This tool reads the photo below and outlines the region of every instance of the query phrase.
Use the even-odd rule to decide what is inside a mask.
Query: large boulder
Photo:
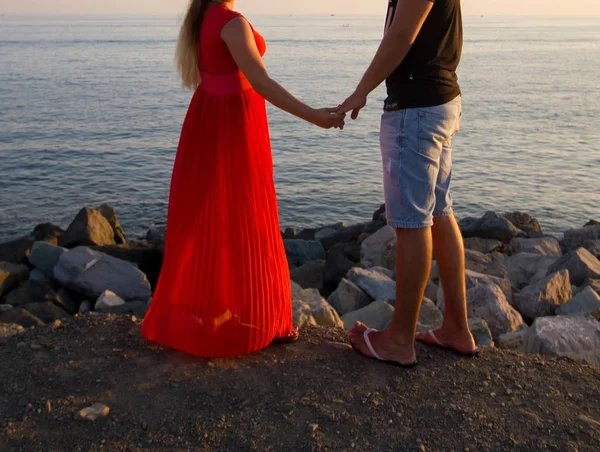
[[[359,239],[365,228],[365,224],[357,224],[337,230],[329,234],[325,237],[320,238],[320,240],[323,245],[325,249],[329,249],[333,247],[338,244],[345,244],[355,242]]]
[[[591,280],[587,281],[587,285],[591,288],[597,293],[600,294],[600,279],[598,280]]]
[[[584,248],[579,248],[579,249],[569,252],[549,267],[548,274],[563,270],[568,270],[572,285],[581,286],[589,279],[600,279],[600,261],[587,250]]]
[[[529,214],[521,212],[502,213],[502,217],[506,219],[512,223],[516,228],[524,232],[531,237],[536,237],[541,236],[542,230],[540,222]]]
[[[62,255],[54,271],[54,277],[64,286],[70,289],[96,299],[106,290],[110,290],[125,300],[149,300],[152,294],[150,284],[145,274],[130,263],[83,247],[78,247]]]
[[[432,330],[436,330],[442,327],[444,318],[442,312],[438,309],[433,301],[425,297],[421,305],[418,323],[418,330],[421,331]]]
[[[0,262],[0,298],[18,286],[23,281],[29,279],[29,268],[25,265],[9,263],[10,262]]]
[[[307,303],[311,309],[311,313],[317,325],[327,327],[336,327],[343,328],[343,323],[335,309],[323,298],[315,298]]]
[[[304,288],[323,289],[324,285],[324,270],[326,261],[320,260],[309,262],[291,271],[291,279]]]
[[[544,256],[537,254],[524,252],[514,255],[509,258],[508,265],[509,278],[513,287],[519,291],[532,283],[544,278],[548,272],[548,268],[556,261],[555,257]]]
[[[331,295],[328,300],[328,303],[337,311],[340,316],[343,316],[349,313],[363,308],[370,304],[370,298],[358,286],[344,278],[340,283],[338,287]]]
[[[114,208],[107,204],[103,204],[97,209],[100,213],[108,222],[113,230],[114,238],[115,243],[119,245],[126,244],[127,242],[126,236],[124,231],[118,219],[117,214]]]
[[[395,262],[392,255],[395,249],[397,241],[396,231],[391,226],[385,226],[374,234],[364,240],[361,246],[361,261],[366,268],[377,267],[383,267],[393,269]]]
[[[494,347],[495,345],[494,339],[491,331],[486,321],[482,319],[477,318],[469,319],[469,328],[474,338],[476,345],[482,347]]]
[[[498,348],[511,350],[518,351],[522,350],[527,333],[529,329],[524,329],[522,330],[502,335],[496,340],[496,344]]]
[[[588,225],[582,228],[568,230],[564,234],[564,244],[568,250],[575,250],[582,247],[585,247],[588,242],[600,240],[600,224],[590,223]]]
[[[372,269],[354,268],[347,274],[347,279],[355,284],[374,300],[387,301],[395,303],[396,297],[396,283],[389,277],[378,271]]]
[[[600,313],[600,295],[594,291],[591,287],[587,286],[570,301],[559,307],[556,311],[556,315],[580,315]]]
[[[542,280],[527,287],[515,296],[516,307],[522,315],[529,319],[534,319],[546,316],[554,315],[558,308],[572,299],[572,287],[569,281],[569,271],[563,270],[552,274]]]
[[[296,283],[291,282],[292,289],[293,311],[296,324],[301,326],[305,324],[334,327],[341,327],[342,323],[338,314],[334,308],[321,296],[318,290],[314,289],[304,289]]]
[[[289,264],[295,267],[299,267],[309,262],[326,259],[325,251],[320,241],[298,240],[285,240],[284,243]]]
[[[116,244],[114,237],[114,232],[110,224],[102,214],[97,210],[87,208],[83,208],[77,215],[63,236],[59,239],[59,246],[67,248],[73,248],[79,246],[97,246],[112,245]]]
[[[593,319],[580,316],[558,316],[540,318],[535,321],[532,327],[527,330],[524,341],[523,349],[526,353],[547,355],[557,357],[566,357],[576,360],[586,361],[600,366],[600,322]]]
[[[44,325],[44,322],[30,313],[20,308],[14,308],[4,312],[0,312],[0,324],[16,324],[21,326],[27,328]]]
[[[22,281],[18,288],[12,291],[4,298],[3,302],[16,307],[32,303],[40,303],[49,301],[49,295],[52,291],[52,288],[47,281],[35,281],[25,280],[27,281]]]
[[[505,255],[497,253],[493,255],[487,255],[477,251],[465,249],[465,264],[467,269],[479,273],[494,276],[503,279],[508,279],[508,259]]]
[[[346,228],[347,224],[343,222],[327,225],[321,227],[315,232],[314,239],[322,241],[323,240]]]
[[[356,322],[359,321],[372,328],[379,330],[383,330],[387,328],[391,322],[393,318],[395,310],[393,306],[386,302],[382,301],[376,301],[361,309],[347,314],[342,317],[344,328],[349,329],[353,328]]]
[[[31,265],[43,272],[48,276],[53,277],[53,270],[60,258],[68,249],[60,247],[44,242],[35,242],[33,245],[28,259]]]
[[[515,238],[511,243],[511,249],[513,254],[524,253],[522,252],[537,254],[543,256],[559,257],[562,256],[562,252],[559,241],[553,237],[543,237],[539,238]]]
[[[82,296],[78,294],[67,289],[61,287],[57,292],[49,292],[46,298],[64,310],[69,314],[74,315],[78,313],[81,305],[84,300]]]
[[[327,259],[323,271],[324,286],[329,291],[335,290],[339,283],[356,264],[348,255],[345,244],[337,244],[327,251]]]
[[[470,250],[477,251],[486,254],[496,252],[503,252],[505,245],[501,241],[493,239],[485,239],[477,237],[464,238],[464,245],[465,249]]]
[[[39,319],[48,324],[52,323],[57,320],[61,320],[69,318],[69,314],[58,306],[51,302],[43,302],[41,303],[32,303],[22,306],[22,309]]]
[[[147,242],[139,242],[131,242],[125,245],[113,245],[98,247],[91,247],[91,249],[128,262],[133,264],[146,275],[151,284],[152,288],[155,288],[161,272],[164,252],[162,252],[152,244]]]
[[[503,243],[507,244],[511,242],[513,238],[524,233],[518,229],[508,220],[493,212],[487,212],[482,218],[478,219],[470,217],[465,218],[458,223],[464,238],[476,237],[499,240]]]
[[[586,243],[586,249],[593,255],[597,258],[600,259],[600,240],[593,240],[595,241],[590,241]]]
[[[295,325],[300,327],[308,325],[312,326],[316,326],[317,324],[315,319],[312,315],[312,310],[309,304],[301,300],[297,299],[292,302],[293,321]]]
[[[513,303],[513,296],[511,284],[509,280],[496,277],[476,272],[467,269],[465,274],[467,291],[477,287],[492,285],[500,287],[507,301],[512,305]],[[437,305],[443,310],[444,309],[445,301],[443,286],[439,286]]]
[[[498,337],[509,332],[518,331],[526,327],[522,317],[508,302],[504,293],[500,287],[494,284],[485,284],[473,288],[469,290],[467,296],[469,318],[479,318],[485,320],[489,327],[494,338]]]
[[[59,239],[64,232],[60,227],[47,223],[36,226],[32,233],[16,240],[0,244],[0,261],[4,261],[14,263],[27,265],[28,261],[28,257],[34,243],[38,241],[44,241],[56,245]]]

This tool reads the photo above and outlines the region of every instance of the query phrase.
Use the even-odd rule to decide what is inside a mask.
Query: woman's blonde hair
[[[178,72],[180,73],[183,87],[194,90],[198,87],[201,81],[198,62],[200,31],[204,16],[212,0],[191,0],[181,27],[175,53],[175,60]],[[217,0],[211,3],[219,3]]]

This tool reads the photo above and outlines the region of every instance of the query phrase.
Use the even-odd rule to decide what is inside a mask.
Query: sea
[[[110,203],[117,209],[121,222],[131,238],[142,237],[148,228],[165,223],[172,165],[191,93],[182,89],[172,59],[181,16],[13,16],[0,14],[0,241],[16,238],[43,221],[66,226],[81,207]],[[488,210],[529,212],[540,220],[546,232],[557,234],[600,215],[600,17],[490,17],[466,16],[464,54],[459,73],[464,103],[462,129],[454,142],[454,197],[457,216],[480,216]],[[282,228],[315,226],[342,221],[349,223],[367,221],[383,199],[378,130],[385,92],[383,86],[373,93],[358,121],[350,122],[344,130],[320,130],[270,106],[269,117]],[[315,107],[337,106],[351,93],[375,52],[382,35],[384,15],[378,16],[247,16],[269,42],[265,62],[272,77],[302,100]]]

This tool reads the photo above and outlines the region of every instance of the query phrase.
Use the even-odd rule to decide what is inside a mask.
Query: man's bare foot
[[[442,327],[441,329],[423,333],[418,333],[416,336],[416,340],[426,344],[449,349],[463,355],[473,355],[478,354],[479,350],[471,333],[469,330],[458,330]]]
[[[416,355],[414,347],[414,343],[409,345],[403,346],[394,342],[390,335],[389,331],[374,331],[369,334],[369,338],[374,349],[382,360],[398,364],[402,366],[412,366],[416,364]],[[372,353],[365,341],[364,334],[369,328],[361,322],[356,322],[355,326],[349,332],[351,342],[356,349],[362,354],[368,357],[376,358]]]

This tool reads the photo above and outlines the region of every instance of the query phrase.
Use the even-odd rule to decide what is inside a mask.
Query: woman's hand
[[[314,124],[320,127],[325,129],[338,128],[341,130],[343,130],[345,123],[345,114],[338,112],[338,108],[324,108],[320,109],[314,109],[310,117],[309,121]]]

